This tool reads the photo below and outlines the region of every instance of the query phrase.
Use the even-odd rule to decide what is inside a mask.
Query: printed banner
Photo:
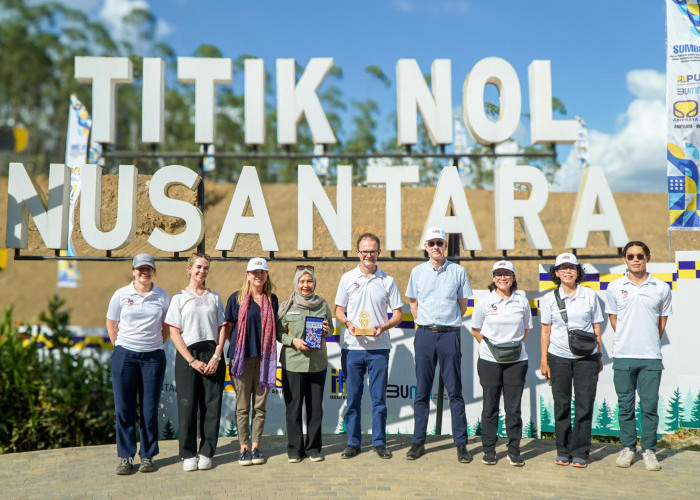
[[[76,203],[80,193],[80,179],[82,166],[88,157],[89,141],[91,126],[91,120],[88,112],[84,105],[79,101],[76,95],[72,93],[69,111],[66,144],[65,164],[71,168],[70,182],[71,182],[68,232],[69,238],[67,251],[62,251],[61,254],[69,257],[76,256],[72,239]],[[80,272],[77,261],[58,260],[58,278],[57,287],[74,288],[80,286]],[[94,151],[90,147],[90,156],[98,162],[101,155],[98,144]]]
[[[666,0],[667,16],[667,170],[670,229],[677,230],[699,230],[700,226],[697,203],[698,183],[698,164],[700,160],[700,117],[698,113],[698,96],[700,92],[700,11],[697,0]]]

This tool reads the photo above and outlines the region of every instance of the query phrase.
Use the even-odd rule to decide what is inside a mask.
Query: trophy
[[[355,335],[358,336],[362,335],[369,336],[374,336],[374,329],[369,327],[370,321],[370,313],[367,311],[360,311],[358,316],[358,320],[360,324],[360,328],[355,328]]]

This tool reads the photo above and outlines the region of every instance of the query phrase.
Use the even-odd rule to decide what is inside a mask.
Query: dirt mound
[[[50,296],[56,292],[56,261],[14,261],[10,253],[7,268],[0,271],[0,307],[14,305],[15,319],[34,322]],[[131,281],[130,262],[81,262],[82,284],[78,289],[60,289],[60,294],[72,309],[72,324],[84,326],[103,326],[107,305],[113,291]],[[615,198],[629,237],[646,241],[651,247],[654,261],[667,261],[669,244],[667,232],[668,218],[666,194],[615,193]],[[466,190],[467,199],[483,248],[475,256],[483,259],[463,263],[470,275],[474,288],[485,288],[490,281],[490,266],[503,255],[495,248],[494,195],[492,191]],[[297,258],[303,256],[297,249],[297,185],[273,184],[262,187],[280,251],[274,257]],[[156,226],[172,234],[183,230],[183,221],[157,213],[148,200],[149,177],[139,175],[137,198],[138,229],[134,241],[123,249],[112,252],[112,256],[131,256],[143,252],[166,256],[149,245],[146,241]],[[432,202],[434,188],[407,187],[402,189],[402,217],[401,226],[404,250],[396,253],[396,257],[422,256],[419,239]],[[353,237],[365,231],[376,232],[383,239],[385,232],[385,189],[369,188],[352,188],[352,225]],[[235,183],[206,183],[204,221],[206,248],[212,256],[221,256],[214,249],[235,188]],[[540,215],[553,247],[545,256],[568,250],[563,247],[577,195],[570,193],[550,193],[547,205]],[[213,262],[208,285],[226,297],[240,287],[244,275],[245,261]],[[318,293],[333,302],[340,274],[353,267],[354,262],[315,262],[319,284]],[[159,262],[157,283],[172,294],[186,285],[185,263]],[[103,179],[103,229],[108,230],[116,224],[118,178],[107,174]],[[291,293],[295,262],[271,262],[271,277],[282,299]],[[317,213],[314,224],[314,249],[309,256],[341,256]],[[536,289],[538,261],[516,261],[519,285],[523,289]],[[380,262],[381,267],[395,278],[401,292],[405,291],[410,271],[416,262]],[[230,256],[249,257],[263,254],[258,238],[240,235]],[[672,235],[672,251],[700,249],[700,232],[677,232]],[[590,237],[586,248],[578,252],[583,255],[616,253],[616,249],[609,248],[602,234],[596,233]],[[104,256],[83,241],[77,213],[73,237],[78,255]],[[52,255],[45,248],[35,227],[30,221],[29,248],[21,254]],[[523,230],[516,223],[514,255],[537,257],[537,252],[529,248]],[[5,235],[7,200],[7,177],[0,180],[0,235]],[[176,185],[168,195],[194,203],[196,193]],[[336,188],[330,187],[325,190],[334,204]],[[48,182],[46,177],[38,179],[39,185],[46,191]],[[585,257],[584,262],[597,262]]]

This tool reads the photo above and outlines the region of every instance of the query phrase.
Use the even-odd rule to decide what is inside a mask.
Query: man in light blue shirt
[[[462,394],[461,371],[461,342],[460,333],[463,315],[466,310],[468,297],[473,294],[466,271],[462,266],[446,260],[447,242],[443,228],[432,227],[428,229],[424,247],[429,256],[430,260],[415,267],[411,273],[406,293],[410,301],[410,308],[417,327],[414,345],[416,369],[417,389],[414,405],[414,434],[411,447],[407,453],[407,459],[414,460],[426,453],[424,446],[429,415],[430,395],[434,378],[436,362],[440,363],[441,373],[450,401],[453,437],[457,450],[458,462],[469,463],[473,458],[466,448],[467,436],[465,406]]]

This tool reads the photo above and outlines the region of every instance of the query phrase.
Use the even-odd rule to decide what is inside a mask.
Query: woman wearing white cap
[[[263,464],[265,460],[260,449],[260,443],[265,421],[266,401],[269,390],[275,386],[277,361],[276,341],[278,302],[277,296],[273,292],[275,288],[270,278],[267,261],[263,258],[251,258],[248,263],[244,280],[241,289],[230,296],[227,303],[225,316],[231,336],[228,356],[230,360],[230,372],[236,393],[236,419],[240,448],[239,465],[256,465]],[[249,418],[251,399],[253,408],[252,429],[252,450]]]
[[[132,264],[132,283],[117,290],[110,299],[106,323],[110,339],[114,346],[111,367],[115,409],[117,446],[120,462],[116,470],[117,475],[126,475],[132,472],[136,446],[136,409],[138,400],[141,406],[139,427],[140,441],[140,472],[154,472],[153,457],[158,454],[158,412],[166,362],[163,346],[167,333],[164,323],[165,315],[171,300],[169,294],[152,282],[157,270],[154,258],[146,253],[134,256]]]
[[[170,327],[170,334],[177,351],[175,366],[175,381],[177,386],[179,449],[184,471],[206,470],[212,468],[212,461],[217,445],[225,369],[222,356],[226,335],[226,331],[221,298],[218,293],[204,286],[210,269],[210,257],[202,253],[194,253],[189,260],[187,268],[189,282],[186,288],[173,296],[165,321]],[[197,426],[199,415],[200,445],[197,449]]]
[[[525,297],[517,293],[517,284],[514,267],[510,261],[498,261],[492,268],[493,279],[488,288],[491,293],[477,301],[472,317],[472,334],[480,344],[477,368],[483,391],[483,409],[481,418],[482,432],[481,436],[484,452],[482,463],[489,465],[497,464],[495,449],[497,441],[499,403],[502,392],[504,401],[506,430],[508,438],[508,460],[512,466],[523,466],[524,462],[520,455],[520,443],[522,432],[521,401],[528,365],[528,357],[523,343],[532,326],[530,305]]]
[[[564,253],[558,256],[550,270],[550,278],[557,288],[543,297],[540,302],[541,320],[541,371],[544,377],[551,381],[554,404],[554,413],[557,453],[556,464],[565,466],[571,463],[578,468],[586,468],[591,446],[591,428],[598,375],[602,368],[601,327],[603,317],[596,292],[579,284],[585,276],[584,270],[574,254]],[[575,421],[572,429],[571,420],[572,384],[575,398]]]

